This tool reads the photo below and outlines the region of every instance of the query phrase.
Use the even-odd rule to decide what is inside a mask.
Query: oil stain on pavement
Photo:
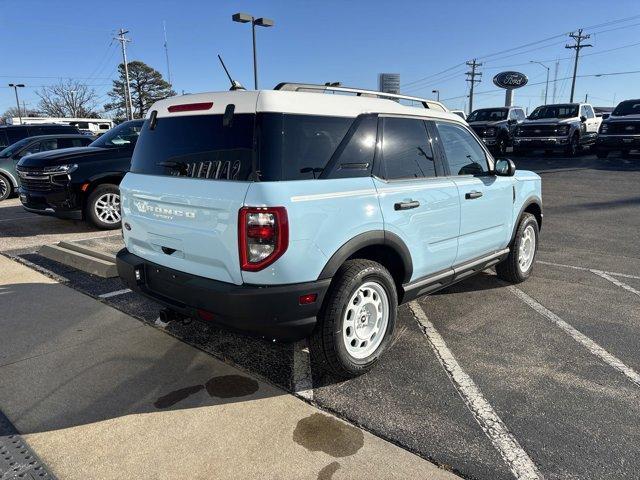
[[[173,391],[159,398],[154,402],[154,406],[159,409],[163,409],[168,408],[196,393],[203,389],[205,387],[202,385],[195,385]]]
[[[341,466],[339,462],[334,461],[323,468],[319,471],[318,475],[317,480],[331,480],[334,474],[339,470]]]
[[[321,451],[335,458],[351,456],[358,452],[364,446],[364,437],[363,432],[359,429],[350,425],[340,421],[333,417],[320,413],[315,413],[298,421],[297,425],[293,433],[293,440],[300,445],[310,451]]]
[[[173,391],[159,398],[154,402],[154,406],[158,409],[164,409],[169,408],[204,389],[205,389],[211,397],[223,398],[226,399],[247,396],[256,392],[259,388],[258,382],[248,377],[237,375],[225,375],[211,378],[203,386],[202,384],[190,386]]]

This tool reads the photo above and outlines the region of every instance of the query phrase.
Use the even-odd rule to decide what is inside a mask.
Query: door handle
[[[394,209],[397,210],[406,210],[416,208],[420,206],[420,202],[418,201],[410,200],[412,201],[403,202],[399,202],[394,204]]]
[[[478,191],[473,191],[471,192],[467,192],[465,195],[465,199],[475,199],[479,198],[483,196],[483,193]]]

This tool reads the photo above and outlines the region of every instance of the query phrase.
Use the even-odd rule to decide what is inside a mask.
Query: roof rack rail
[[[294,91],[298,92],[303,91],[318,91],[323,92],[327,91],[336,92],[353,93],[359,96],[388,99],[400,99],[412,101],[420,103],[424,108],[447,112],[450,111],[441,103],[433,100],[399,94],[388,93],[372,90],[328,85],[287,82],[280,82],[273,90]]]

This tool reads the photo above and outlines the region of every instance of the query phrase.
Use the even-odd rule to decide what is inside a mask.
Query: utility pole
[[[118,40],[121,44],[123,58],[123,62],[125,71],[125,92],[126,96],[125,101],[128,121],[129,120],[133,119],[133,108],[129,81],[128,64],[126,54],[126,43],[132,41],[126,38],[125,34],[129,32],[121,28],[118,33],[118,36],[113,38]]]
[[[572,82],[570,98],[570,102],[572,103],[574,98],[575,86],[577,71],[579,55],[580,49],[594,46],[590,44],[583,44],[582,41],[591,37],[588,34],[582,35],[583,29],[578,29],[577,33],[573,32],[568,35],[576,42],[572,45],[566,45],[565,48],[575,50],[575,55],[573,75]]]
[[[552,103],[556,103],[557,82],[558,73],[559,67],[559,61],[556,61],[555,66],[554,77],[553,84],[553,88]]]
[[[481,77],[483,73],[475,71],[478,67],[482,66],[482,63],[477,63],[476,58],[471,61],[466,62],[467,66],[471,67],[471,71],[465,73],[469,77],[465,80],[470,83],[469,106],[468,114],[471,114],[473,110],[473,105],[474,85],[481,82],[480,78],[476,79],[476,77]]]
[[[168,47],[166,29],[166,21],[163,21],[164,43],[164,47],[166,59],[167,67],[168,83],[172,84],[171,74],[170,67],[168,49]]]
[[[17,84],[12,83],[8,84],[8,86],[14,89],[18,114],[20,125],[22,125],[22,114],[20,108],[20,104],[18,94],[18,88],[23,88],[26,86],[23,84]]]

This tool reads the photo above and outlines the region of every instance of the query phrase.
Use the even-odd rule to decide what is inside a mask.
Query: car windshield
[[[640,100],[631,100],[629,101],[625,101],[618,104],[612,113],[612,115],[617,116],[636,115],[640,115]]]
[[[481,121],[497,121],[506,120],[508,111],[505,109],[480,109],[472,112],[472,114],[468,117],[467,122]]]
[[[0,151],[0,158],[6,158],[11,157],[14,153],[18,151],[22,148],[29,143],[33,141],[33,138],[25,138],[11,145]]]
[[[91,147],[113,148],[127,146],[134,146],[141,131],[144,120],[135,120],[126,122],[112,129],[90,144]]]
[[[558,105],[550,105],[537,107],[528,117],[530,119],[557,118],[570,118],[578,116],[578,105],[570,104],[562,104]]]

